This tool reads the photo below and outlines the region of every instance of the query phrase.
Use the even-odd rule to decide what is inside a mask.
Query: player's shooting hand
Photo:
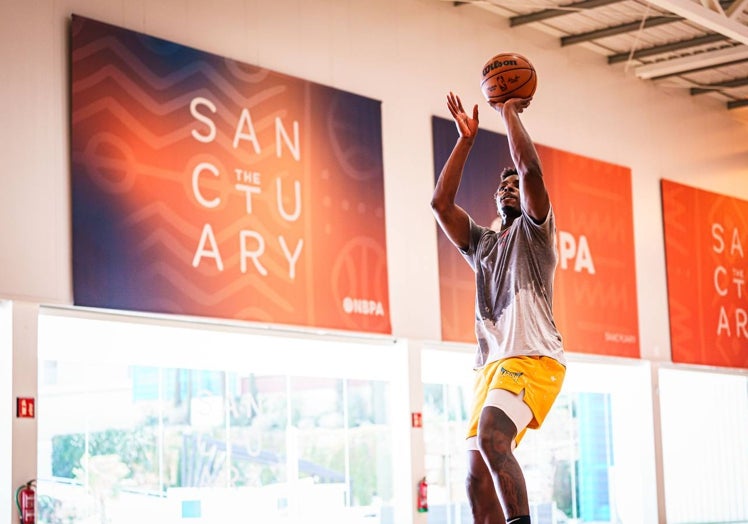
[[[505,108],[507,108],[519,114],[523,112],[530,104],[532,100],[532,96],[527,98],[513,98],[509,99],[504,102],[499,102],[489,103],[492,107],[502,115]]]
[[[479,122],[478,115],[478,105],[476,104],[473,109],[472,118],[466,113],[459,97],[451,92],[447,97],[447,103],[449,110],[455,121],[460,137],[468,138],[472,140],[477,135]]]

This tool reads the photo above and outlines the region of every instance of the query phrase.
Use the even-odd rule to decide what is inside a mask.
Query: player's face
[[[502,180],[495,194],[497,210],[502,217],[514,217],[519,216],[521,209],[520,204],[519,179],[517,175],[511,175]]]

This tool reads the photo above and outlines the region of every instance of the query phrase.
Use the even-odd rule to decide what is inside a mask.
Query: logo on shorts
[[[499,370],[499,371],[501,375],[505,375],[510,377],[515,381],[513,382],[518,383],[518,380],[522,377],[524,373],[522,372],[513,372],[508,370],[503,367],[502,366]]]

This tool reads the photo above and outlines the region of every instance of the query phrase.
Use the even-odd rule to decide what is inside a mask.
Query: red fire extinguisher
[[[35,524],[35,480],[30,480],[29,482],[19,487],[16,493],[16,500],[20,521],[21,524]]]
[[[417,509],[418,512],[428,512],[428,503],[427,494],[428,486],[425,476],[418,484]]]

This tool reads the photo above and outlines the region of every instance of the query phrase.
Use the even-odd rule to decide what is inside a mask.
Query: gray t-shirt
[[[474,368],[480,368],[493,361],[514,356],[548,356],[565,365],[565,361],[562,338],[556,327],[552,313],[553,281],[557,260],[557,254],[554,242],[555,219],[552,208],[543,223],[537,224],[524,213],[513,221],[511,226],[500,232],[481,226],[470,220],[470,245],[462,254],[476,273],[476,320],[475,329],[478,345]]]

